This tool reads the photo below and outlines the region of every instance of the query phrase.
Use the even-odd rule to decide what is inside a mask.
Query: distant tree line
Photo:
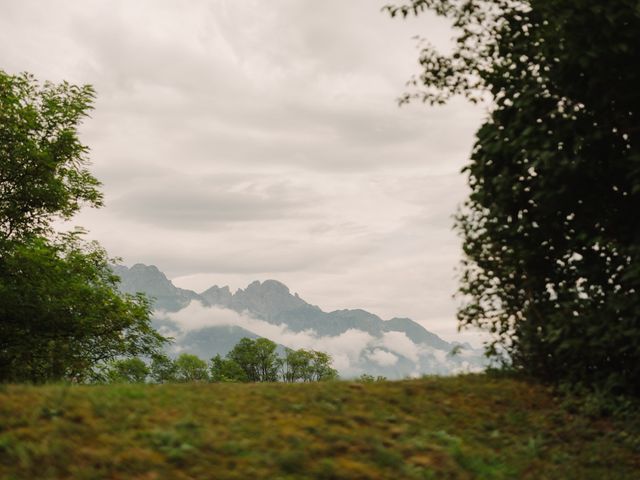
[[[120,359],[110,363],[98,380],[110,383],[146,383],[231,382],[285,382],[289,383],[326,381],[339,378],[337,372],[331,365],[332,360],[330,355],[320,351],[300,349],[296,350],[286,348],[283,356],[277,355],[277,344],[265,338],[252,339],[243,337],[224,358],[218,354],[207,362],[195,355],[186,353],[181,354],[174,360],[163,354],[156,352],[147,363],[139,357]]]

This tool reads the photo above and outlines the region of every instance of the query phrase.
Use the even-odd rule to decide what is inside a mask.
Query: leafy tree
[[[91,86],[75,86],[65,82],[58,85],[47,83],[41,85],[29,74],[11,76],[0,70],[0,239],[4,242],[35,234],[49,233],[52,219],[58,217],[69,219],[86,203],[93,206],[102,206],[102,195],[98,188],[100,184],[86,168],[88,148],[79,141],[77,130],[79,124],[91,109],[95,94]]]
[[[280,358],[276,352],[277,346],[274,342],[264,338],[253,339],[243,338],[229,353],[224,361],[219,355],[212,359],[212,378],[216,381],[224,381],[225,378],[229,380],[255,382],[276,382],[280,378],[285,382],[292,383],[302,381],[306,382],[328,380],[337,378],[337,371],[331,367],[332,358],[323,352],[301,349],[295,350],[286,348],[284,357]]]
[[[144,361],[139,358],[135,357],[133,358],[117,360],[113,362],[107,372],[107,379],[112,383],[144,383],[150,371]]]
[[[308,381],[324,381],[338,379],[338,371],[331,367],[332,359],[330,355],[324,352],[316,351],[310,351],[311,359],[308,376]]]
[[[257,362],[255,355],[254,342],[252,339],[245,337],[240,340],[228,354],[227,358],[235,362],[243,371],[248,381],[253,382],[258,381]]]
[[[54,242],[36,236],[16,245],[9,252],[4,250],[0,265],[0,381],[27,381],[40,382],[70,378],[82,381],[90,378],[98,366],[124,356],[151,355],[166,341],[149,324],[150,305],[144,296],[121,295],[117,290],[117,277],[113,275],[105,252],[96,244],[83,244],[74,233],[59,236]]]
[[[640,394],[640,156],[640,96],[637,89],[640,84],[640,11],[636,0],[605,2],[594,0],[415,0],[386,8],[393,15],[419,14],[427,8],[451,20],[457,33],[453,52],[443,55],[427,44],[420,54],[421,73],[410,82],[417,89],[401,98],[402,102],[417,98],[431,104],[445,103],[452,95],[465,95],[473,101],[492,99],[489,116],[478,132],[469,165],[465,168],[472,192],[457,218],[457,227],[462,236],[465,255],[459,289],[465,302],[458,315],[461,326],[478,326],[494,334],[488,352],[493,355],[504,353],[513,366],[543,379],[589,385],[610,391]]]
[[[170,383],[176,381],[177,369],[175,362],[166,355],[162,353],[157,353],[152,356],[151,360],[150,375],[153,381],[157,383]]]
[[[243,371],[248,381],[253,382],[268,382],[277,381],[279,364],[279,359],[276,352],[277,345],[273,342],[264,338],[259,338],[255,340],[245,337],[234,347],[227,357],[237,363]]]
[[[294,350],[287,348],[281,363],[281,376],[284,382],[293,383],[300,381],[304,381],[310,378],[310,374],[312,357],[312,352],[302,349]]]
[[[301,349],[296,350],[286,349],[284,357],[281,362],[281,376],[283,381],[291,383],[300,381],[307,382],[331,380],[338,378],[337,371],[331,367],[332,360],[330,356],[326,353],[318,351]]]
[[[176,380],[180,382],[192,382],[205,381],[209,380],[208,370],[206,362],[195,355],[183,353],[175,360],[176,374]]]
[[[124,357],[150,354],[158,350],[166,340],[151,328],[149,302],[142,296],[119,295],[117,288],[117,277],[112,274],[106,252],[95,243],[83,243],[81,230],[66,234],[54,235],[51,223],[58,218],[68,219],[84,205],[101,206],[100,183],[86,170],[88,149],[78,140],[77,127],[91,108],[94,94],[90,86],[40,84],[30,75],[11,76],[0,70],[0,381],[28,381],[39,382],[69,378],[84,380],[92,376],[99,365]]]
[[[278,378],[279,358],[276,352],[277,345],[269,339],[263,338],[257,338],[254,342],[256,364],[258,375],[258,381],[265,382],[275,382]]]
[[[237,362],[231,359],[224,359],[219,354],[211,359],[210,366],[210,378],[212,382],[245,382],[249,381],[245,372]]]

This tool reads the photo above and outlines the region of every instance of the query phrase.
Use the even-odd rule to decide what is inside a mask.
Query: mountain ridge
[[[270,279],[262,281],[256,280],[232,293],[230,287],[214,285],[199,293],[177,287],[156,266],[137,263],[130,268],[122,265],[113,267],[114,273],[120,277],[120,289],[125,293],[144,293],[151,297],[154,309],[154,324],[162,332],[176,338],[176,351],[187,351],[206,357],[227,353],[242,336],[275,336],[271,340],[281,343],[276,337],[284,335],[290,341],[323,344],[338,360],[365,373],[384,375],[393,378],[428,373],[450,373],[469,364],[467,360],[478,353],[467,345],[448,342],[411,319],[396,317],[386,320],[363,309],[343,309],[326,312],[319,307],[308,303],[281,281]],[[194,315],[209,321],[187,331],[181,321],[189,322]],[[467,358],[453,358],[451,351],[463,349]],[[362,349],[355,353],[350,345],[362,343]],[[270,333],[261,335],[255,332],[256,327]],[[202,306],[195,308],[194,301]],[[231,320],[230,311],[235,315]]]

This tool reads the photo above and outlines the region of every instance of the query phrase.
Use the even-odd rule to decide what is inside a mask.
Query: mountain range
[[[277,280],[254,281],[245,288],[233,292],[227,287],[213,286],[200,293],[176,287],[156,266],[137,264],[129,268],[122,265],[113,266],[114,273],[120,277],[120,290],[125,293],[145,293],[153,300],[153,324],[162,333],[175,339],[168,352],[175,355],[183,352],[192,353],[207,359],[217,354],[226,355],[242,337],[267,337],[283,347],[322,350],[332,355],[335,366],[343,377],[353,377],[363,373],[395,378],[428,374],[451,374],[463,371],[481,370],[485,364],[483,353],[467,344],[450,343],[408,318],[393,318],[387,321],[362,309],[349,309],[326,312],[300,298],[297,293],[292,294],[287,286]]]

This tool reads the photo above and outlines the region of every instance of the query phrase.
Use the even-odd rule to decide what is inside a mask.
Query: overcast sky
[[[445,21],[428,15],[407,21],[389,19],[380,9],[384,0],[284,0],[130,1],[100,0],[51,1],[7,0],[0,3],[0,67],[9,73],[29,71],[41,79],[93,84],[98,92],[95,110],[82,128],[82,140],[91,147],[92,171],[104,184],[106,208],[84,212],[74,220],[129,266],[139,262],[156,265],[180,286],[200,291],[213,284],[242,288],[255,279],[277,278],[309,302],[328,310],[360,307],[386,318],[405,315],[451,340],[456,329],[455,270],[461,255],[460,241],[452,230],[452,216],[467,192],[461,169],[469,157],[474,134],[485,113],[461,100],[437,109],[418,104],[400,108],[396,102],[408,78],[418,70],[415,34],[425,36],[441,48],[447,48],[452,33]]]

